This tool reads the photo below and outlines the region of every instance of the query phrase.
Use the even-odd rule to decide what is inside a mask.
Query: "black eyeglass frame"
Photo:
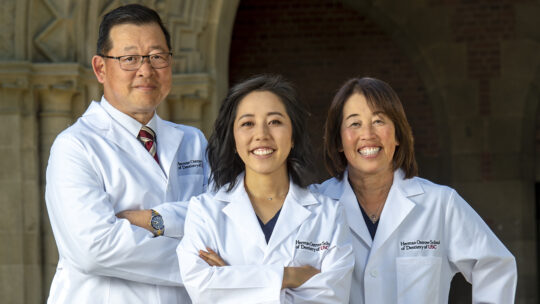
[[[121,69],[128,71],[134,71],[140,69],[140,68],[143,64],[145,60],[145,58],[148,58],[150,65],[155,69],[162,69],[170,66],[170,62],[172,58],[173,54],[172,52],[164,52],[160,53],[144,55],[133,55],[113,56],[109,56],[101,54],[97,54],[97,56],[104,58],[117,60]],[[131,69],[127,69],[123,68],[120,60],[125,57],[139,57],[141,58],[139,66],[136,68]],[[152,65],[152,61],[149,57],[157,55],[162,55],[164,54],[168,54],[169,56],[168,62],[167,66],[161,67],[155,67]]]

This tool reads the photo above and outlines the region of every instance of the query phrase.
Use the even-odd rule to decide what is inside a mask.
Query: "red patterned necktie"
[[[150,128],[144,125],[141,129],[137,138],[142,142],[144,146],[149,152],[159,165],[159,160],[156,151],[155,135],[154,131]]]

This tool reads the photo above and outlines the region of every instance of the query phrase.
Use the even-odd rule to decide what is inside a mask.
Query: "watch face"
[[[164,225],[163,224],[163,219],[161,215],[156,215],[158,216],[153,216],[151,220],[151,224],[152,228],[156,229],[157,230],[162,229]]]

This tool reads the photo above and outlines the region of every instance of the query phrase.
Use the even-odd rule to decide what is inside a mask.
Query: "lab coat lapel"
[[[394,174],[394,179],[384,207],[380,217],[380,221],[376,232],[371,251],[370,256],[376,253],[405,219],[416,205],[409,197],[423,193],[422,187],[415,181],[410,179],[406,180],[404,178],[404,174],[402,170],[396,170]]]
[[[236,181],[236,185],[229,193],[224,190],[227,186],[221,188],[216,194],[215,198],[219,200],[228,202],[228,205],[223,208],[223,212],[227,215],[237,228],[245,234],[245,238],[242,239],[243,242],[253,242],[262,252],[266,252],[267,246],[265,238],[252,206],[250,200],[244,187],[244,174],[240,174]],[[250,246],[246,246],[247,249]]]
[[[370,247],[372,246],[372,239],[366,225],[362,214],[355,194],[351,187],[349,182],[347,173],[345,173],[344,177],[341,183],[342,187],[342,194],[339,199],[345,209],[348,224],[351,230],[361,238],[363,242]]]
[[[164,121],[157,115],[157,125],[159,137],[157,139],[157,146],[159,159],[162,167],[166,174],[168,179],[173,169],[172,165],[173,167],[175,161],[175,157],[180,146],[181,142],[183,138],[184,132],[168,124]],[[188,149],[190,147],[185,147]]]
[[[345,170],[343,178],[341,181],[334,179],[336,182],[329,185],[324,194],[335,200],[338,200],[344,208],[349,228],[353,231],[354,234],[358,235],[363,242],[370,248],[372,244],[372,240],[364,220],[355,195],[348,181],[348,172]]]
[[[268,248],[268,252],[270,252],[276,247],[293,232],[311,215],[311,211],[305,208],[305,206],[319,203],[311,193],[307,189],[303,189],[295,185],[291,179],[289,187],[289,191],[286,197],[276,224],[269,241]]]
[[[137,159],[140,160],[141,167],[146,167],[148,174],[154,174],[159,176],[166,181],[165,175],[158,164],[139,141],[123,127],[119,124],[97,103],[92,103],[84,116],[88,116],[88,121],[97,128],[102,130],[105,134],[105,137],[118,146],[127,153],[134,154]],[[149,180],[159,180],[156,178],[149,178]]]

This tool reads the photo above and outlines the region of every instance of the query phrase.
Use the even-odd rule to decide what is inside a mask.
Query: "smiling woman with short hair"
[[[184,283],[194,303],[344,303],[348,301],[353,263],[352,247],[340,205],[321,195],[311,193],[305,186],[307,158],[311,150],[305,132],[306,113],[296,99],[296,95],[290,84],[278,76],[261,75],[251,78],[233,87],[222,105],[209,142],[208,154],[215,191],[192,199],[186,220],[184,237],[178,249],[180,268]]]
[[[342,86],[331,103],[325,129],[325,159],[328,170],[333,177],[322,184],[312,187],[340,202],[344,206],[352,235],[355,257],[355,266],[351,290],[350,303],[359,304],[430,303],[447,303],[451,279],[459,271],[473,286],[473,303],[513,303],[517,277],[515,259],[473,209],[451,188],[438,185],[418,177],[411,129],[407,121],[400,99],[388,84],[380,80],[368,77],[351,79]]]

